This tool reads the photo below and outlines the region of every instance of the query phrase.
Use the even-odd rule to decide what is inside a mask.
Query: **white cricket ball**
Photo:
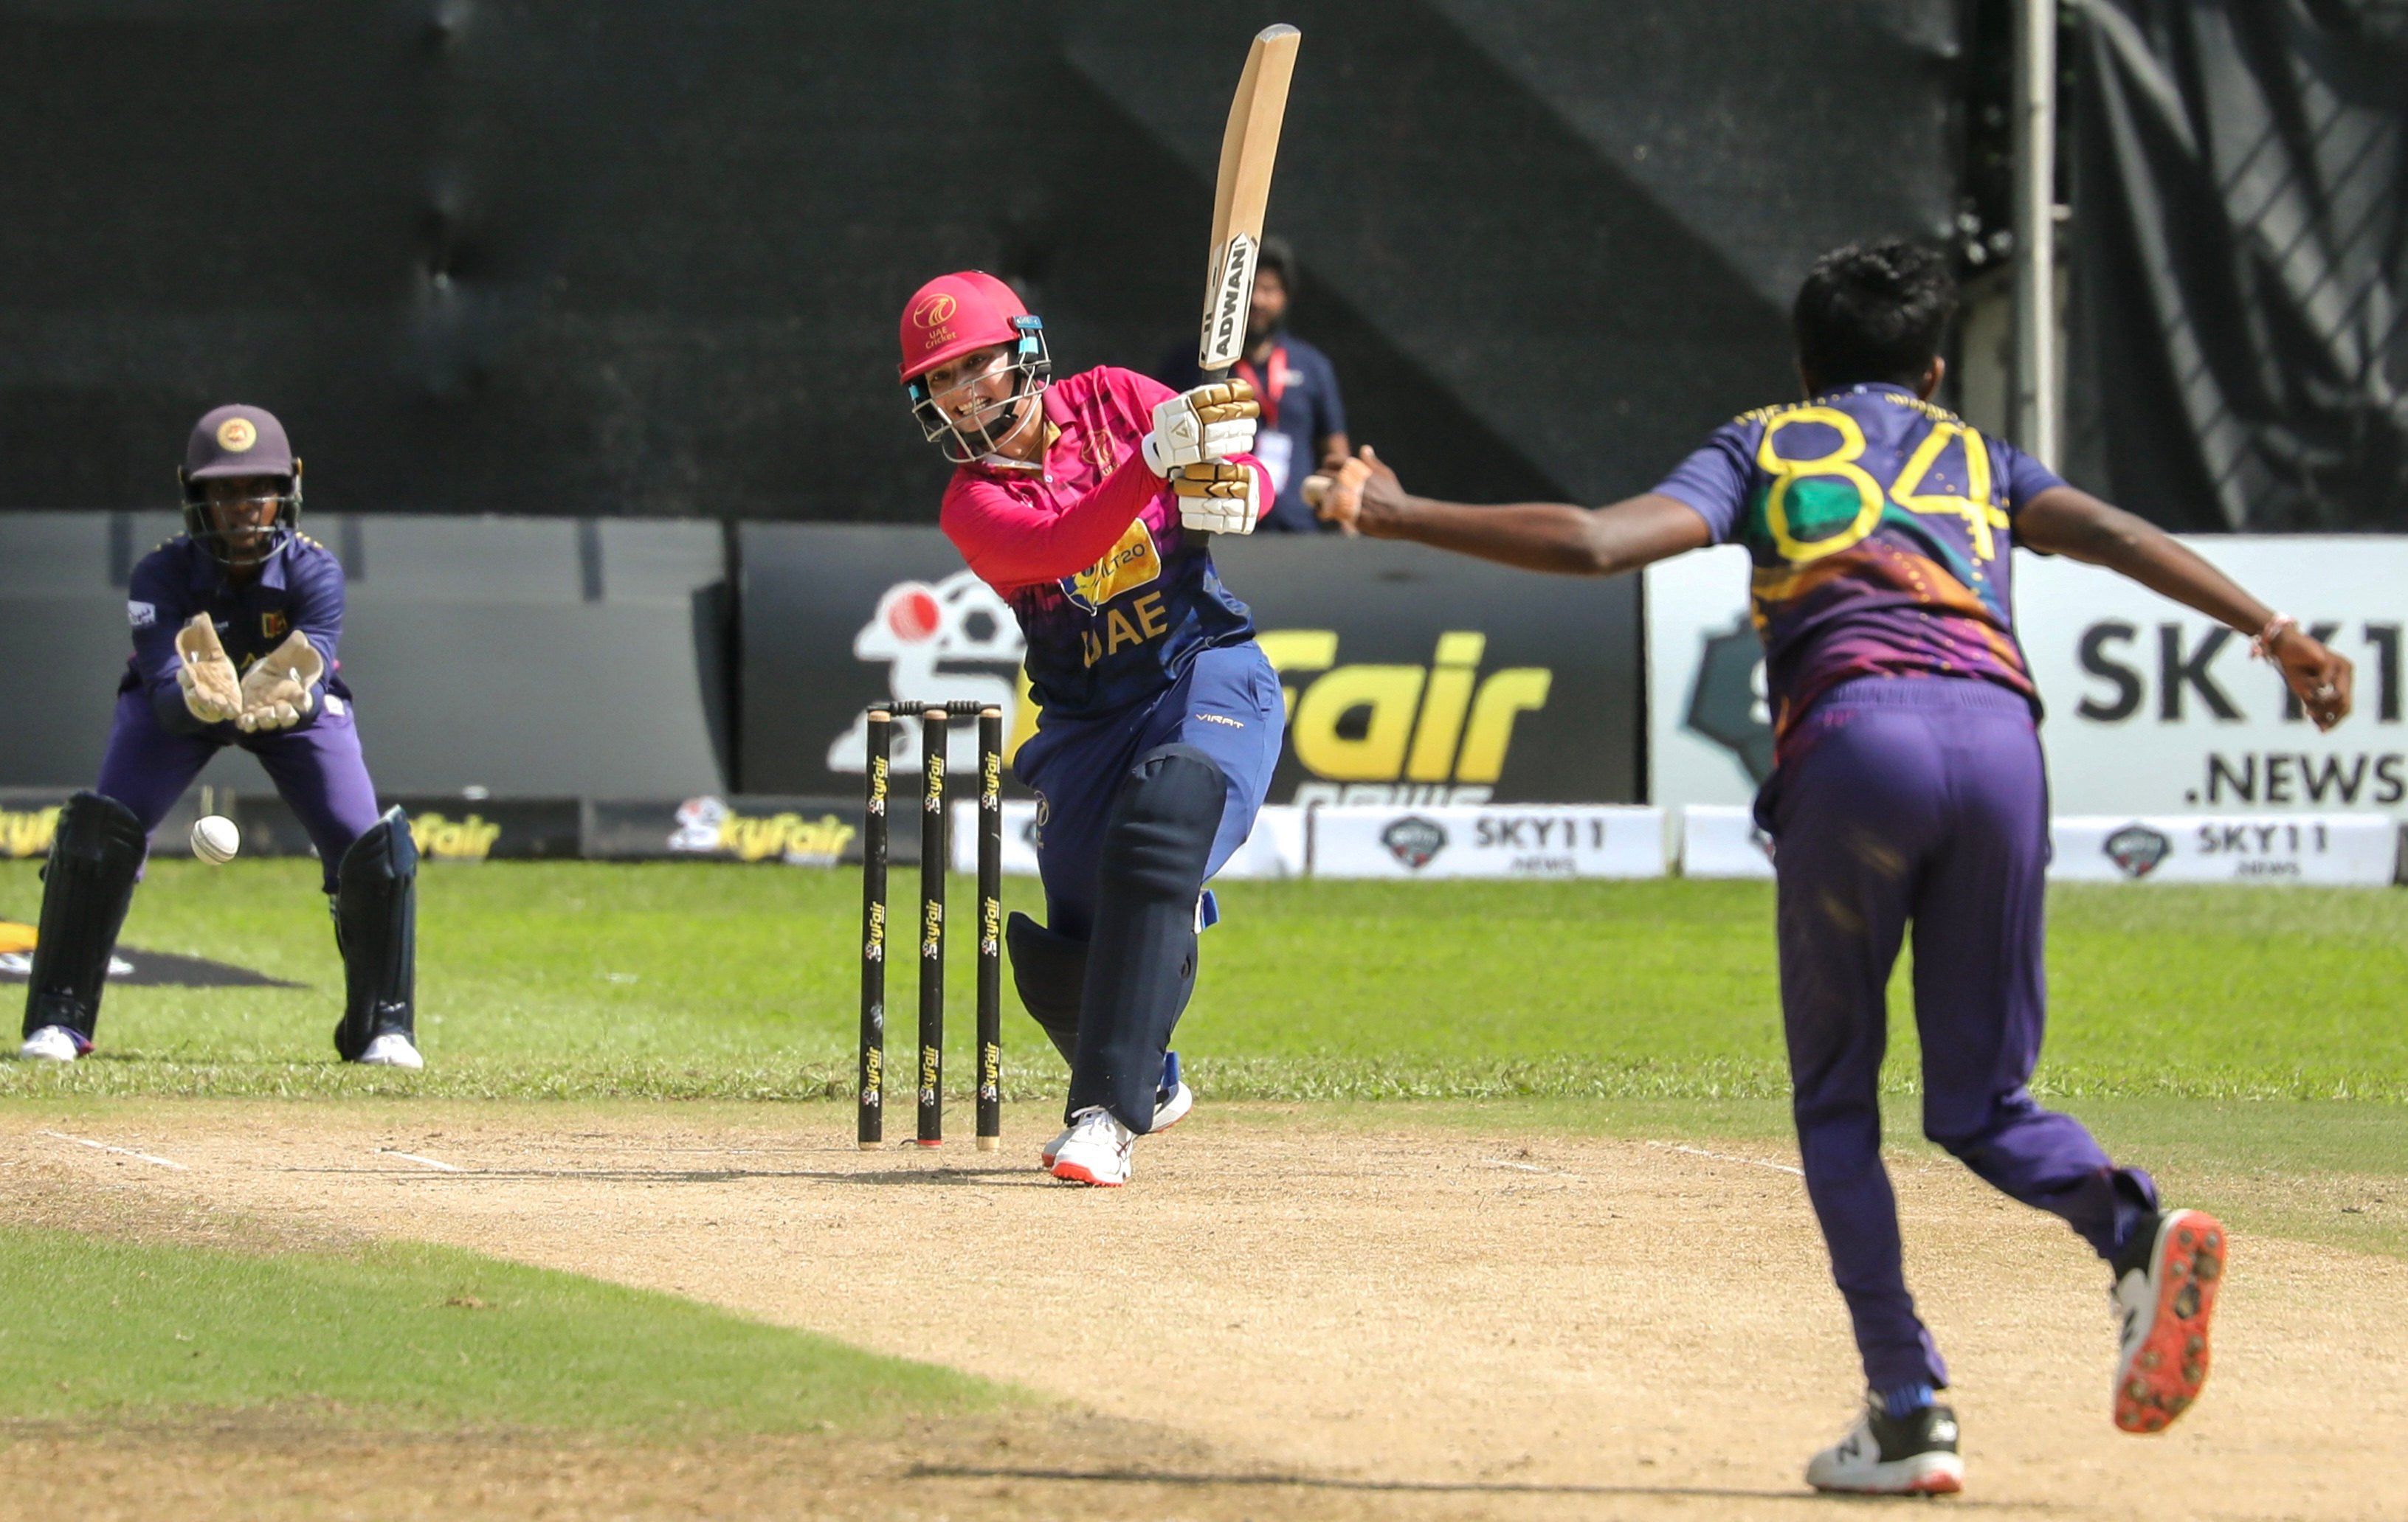
[[[212,865],[221,865],[232,860],[239,851],[240,838],[238,829],[231,819],[222,816],[210,815],[200,818],[195,823],[191,833],[192,851],[195,857]]]

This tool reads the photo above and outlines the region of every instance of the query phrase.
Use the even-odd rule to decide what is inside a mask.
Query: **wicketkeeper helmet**
[[[201,417],[189,436],[185,462],[179,470],[183,518],[188,534],[226,566],[259,564],[271,557],[296,533],[302,504],[302,464],[293,453],[283,426],[269,411],[254,406],[230,404],[214,409]],[[227,533],[212,520],[203,482],[218,477],[273,477],[284,482],[269,529],[251,549],[237,555]]]

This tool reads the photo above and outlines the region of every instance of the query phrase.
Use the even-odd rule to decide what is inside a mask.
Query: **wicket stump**
[[[894,718],[918,716],[922,722],[921,905],[918,917],[917,1144],[933,1147],[941,1143],[946,892],[950,833],[947,809],[946,747],[949,718],[977,717],[979,727],[976,1131],[979,1150],[996,1150],[1000,1139],[1001,811],[1002,716],[1000,708],[975,704],[896,702],[874,706],[867,713],[857,1125],[859,1147],[870,1149],[882,1142],[886,952],[891,937],[887,896],[891,753]]]

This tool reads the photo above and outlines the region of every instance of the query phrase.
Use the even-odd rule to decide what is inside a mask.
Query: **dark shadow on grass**
[[[1784,1501],[1814,1503],[1864,1501],[1866,1497],[1829,1495],[1803,1489],[1696,1486],[1466,1481],[1360,1480],[1277,1473],[1161,1472],[1129,1468],[1082,1469],[918,1464],[904,1472],[908,1479],[1016,1480],[1107,1485],[1157,1485],[1203,1488],[1218,1486],[1297,1489],[1371,1493],[1600,1496],[1714,1500]],[[1981,1501],[1951,1497],[1948,1509],[2000,1507],[2045,1512],[2061,1508],[2027,1501]]]

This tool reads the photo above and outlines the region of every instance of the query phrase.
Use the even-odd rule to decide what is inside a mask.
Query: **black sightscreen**
[[[1148,364],[1195,332],[1220,124],[1252,31],[1284,19],[1306,34],[1269,219],[1303,261],[1297,329],[1336,358],[1358,438],[1378,443],[1417,487],[1484,499],[1542,494],[1598,501],[1644,488],[1718,420],[1793,389],[1781,314],[1813,252],[1854,235],[1946,234],[1956,197],[1956,0],[1726,0],[1683,7],[1556,0],[1318,0],[1221,7],[589,0],[163,0],[143,4],[16,3],[0,19],[11,85],[1,96],[0,508],[164,505],[184,429],[208,405],[239,399],[279,410],[309,468],[309,502],[338,510],[676,515],[883,521],[931,519],[944,470],[914,432],[895,382],[896,321],[906,294],[929,274],[978,264],[1025,283],[1068,366]]]

